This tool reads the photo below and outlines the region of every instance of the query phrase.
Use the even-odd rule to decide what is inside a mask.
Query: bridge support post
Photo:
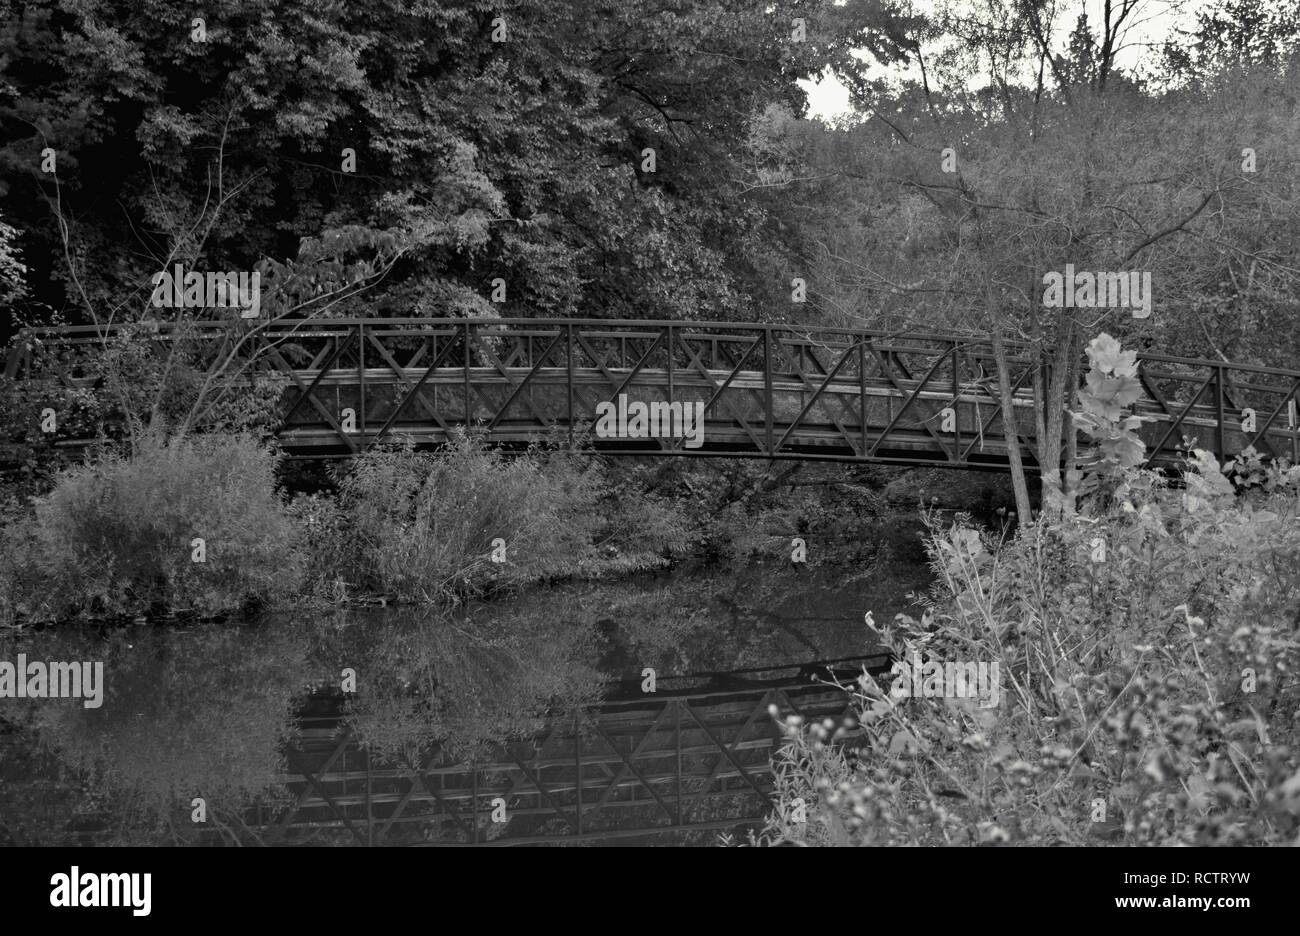
[[[954,417],[953,421],[954,433],[954,461],[960,461],[961,457],[960,408],[960,353],[958,345],[955,340],[951,346],[952,362],[952,378],[953,400],[952,404]]]
[[[581,726],[579,710],[575,710],[573,722],[574,726],[575,786],[575,806],[577,834],[580,838],[583,834],[583,792],[582,785],[583,771],[581,741]]]
[[[670,704],[674,706],[675,719],[674,734],[676,753],[676,817],[678,826],[683,825],[682,799],[683,801],[682,780],[681,722],[681,707],[679,699],[673,699]]]
[[[359,391],[358,422],[361,438],[361,447],[363,451],[367,446],[367,441],[365,417],[367,405],[365,370],[366,350],[365,346],[366,342],[365,324],[360,321],[357,326],[358,356],[358,385]]]
[[[765,411],[766,453],[770,458],[773,454],[774,434],[774,424],[772,374],[772,362],[771,347],[772,333],[771,326],[764,326],[764,377]]]
[[[574,422],[575,418],[574,405],[574,341],[573,326],[571,322],[567,326],[567,348],[566,352],[567,386],[568,436],[569,444],[572,449],[574,439]]]
[[[1285,403],[1288,414],[1288,427],[1291,431],[1291,460],[1293,465],[1300,464],[1300,433],[1297,429],[1296,411],[1297,407],[1297,389],[1300,389],[1300,382],[1292,389],[1289,401]]]
[[[668,403],[671,405],[674,399],[675,382],[674,363],[673,355],[674,349],[674,329],[671,324],[666,326],[667,348],[667,370],[668,392]]]
[[[1216,375],[1215,379],[1216,387],[1217,441],[1216,457],[1221,465],[1225,457],[1224,396],[1224,368],[1220,363],[1216,368]]]
[[[865,341],[860,337],[858,344],[859,388],[861,441],[859,456],[865,458],[867,454],[868,436],[866,379],[865,371],[866,367],[866,353]]]

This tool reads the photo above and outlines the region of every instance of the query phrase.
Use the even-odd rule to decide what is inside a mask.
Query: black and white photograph
[[[1247,854],[1300,844],[1300,7],[1291,0],[0,0],[0,846],[15,866],[41,862],[38,888],[11,891],[32,907],[148,918],[170,865],[261,877],[220,849],[373,847],[896,848],[887,862],[921,874],[926,858],[980,847],[979,865],[1016,860],[1018,886],[1035,893],[1057,861],[1107,861],[1078,881],[1097,912],[1165,922],[1195,911],[1237,921],[1252,906]]]

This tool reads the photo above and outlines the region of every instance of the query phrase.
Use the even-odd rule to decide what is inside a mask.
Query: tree
[[[1197,11],[1195,28],[1180,34],[1163,49],[1164,65],[1171,78],[1185,80],[1212,76],[1226,66],[1250,64],[1274,66],[1285,64],[1300,46],[1300,8],[1287,0],[1219,0],[1215,5]]]
[[[217,269],[251,269],[260,262],[288,264],[307,240],[320,264],[313,283],[351,261],[376,263],[374,238],[393,233],[406,249],[378,286],[336,312],[444,314],[488,312],[491,280],[506,282],[504,313],[694,318],[720,307],[757,316],[780,290],[763,284],[768,255],[781,249],[761,204],[738,196],[731,181],[752,115],[770,103],[804,106],[796,80],[832,68],[847,76],[863,69],[851,50],[866,44],[883,57],[898,56],[892,14],[877,2],[784,2],[761,9],[714,0],[684,9],[663,0],[633,9],[612,0],[479,3],[417,8],[391,0],[351,6],[226,0],[205,8],[200,31],[193,8],[170,0],[72,5],[31,3],[0,39],[11,95],[0,101],[0,123],[9,142],[0,153],[0,178],[38,257],[33,281],[40,299],[104,316],[137,302],[147,277],[173,258]],[[46,147],[57,155],[57,175],[38,170]],[[809,24],[806,42],[791,38],[795,17]]]
[[[27,291],[26,281],[27,267],[22,263],[16,241],[19,233],[4,221],[0,215],[0,311],[10,311],[17,301],[24,297]]]
[[[858,99],[866,118],[857,126],[831,131],[807,123],[785,128],[785,157],[799,203],[818,205],[817,212],[790,211],[811,249],[805,262],[820,287],[821,310],[838,322],[905,330],[947,328],[981,337],[992,331],[1028,342],[1044,369],[1034,368],[1036,460],[1048,510],[1072,510],[1077,482],[1077,441],[1071,414],[1084,336],[1103,328],[1130,346],[1173,354],[1285,365],[1300,349],[1289,325],[1297,313],[1296,189],[1290,169],[1300,157],[1296,115],[1296,71],[1262,67],[1243,74],[1224,72],[1192,86],[1158,89],[1115,66],[1129,4],[1115,5],[1094,36],[1080,19],[1067,52],[1052,49],[1051,7],[1028,2],[1011,6],[990,5],[987,17],[935,20],[942,45],[927,47],[923,78]],[[1080,271],[1149,271],[1156,292],[1152,315],[1142,318],[1123,308],[1055,308],[1044,305],[1044,275],[1069,265]],[[1027,504],[1027,486],[1016,480],[1018,510]],[[1245,148],[1268,158],[1248,163]]]

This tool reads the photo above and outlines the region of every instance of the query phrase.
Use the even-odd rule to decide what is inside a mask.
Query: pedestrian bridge
[[[1017,417],[1014,439],[1005,427],[992,348],[987,337],[761,324],[559,319],[338,319],[214,321],[32,329],[20,334],[6,361],[5,376],[54,393],[95,382],[97,359],[114,343],[141,332],[165,354],[178,351],[201,373],[214,375],[216,385],[247,382],[252,372],[276,372],[284,382],[278,437],[289,456],[346,457],[378,443],[409,439],[420,448],[442,444],[458,427],[477,427],[498,443],[574,442],[611,454],[745,457],[1005,468],[1010,446],[1020,444],[1025,462],[1034,463],[1037,411],[1032,392],[1035,364],[1022,344],[1009,344],[1007,362]],[[1139,352],[1142,429],[1150,466],[1177,464],[1187,438],[1224,460],[1251,446],[1266,457],[1300,460],[1296,413],[1300,372]],[[679,422],[698,411],[703,413],[702,429]],[[58,438],[57,444],[74,448],[87,440]],[[598,420],[612,409],[618,418]]]

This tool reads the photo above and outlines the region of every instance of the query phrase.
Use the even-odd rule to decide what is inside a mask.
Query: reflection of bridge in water
[[[456,426],[478,425],[503,444],[559,437],[588,439],[599,451],[628,454],[717,455],[1002,468],[1008,459],[992,349],[987,338],[951,335],[891,335],[875,331],[750,324],[539,319],[471,320],[406,318],[164,323],[145,335],[165,352],[183,334],[186,353],[200,371],[231,373],[246,365],[283,374],[287,382],[278,439],[292,455],[329,457],[353,453],[400,435],[420,445],[440,444]],[[1296,414],[1300,372],[1140,352],[1138,413],[1150,418],[1141,430],[1152,466],[1178,463],[1183,435],[1225,459],[1252,445],[1264,456],[1298,458],[1300,443]],[[94,357],[135,326],[85,327],[28,330],[22,334],[8,357],[6,375],[58,390],[94,382]],[[590,432],[598,403],[622,396],[634,402],[705,403],[704,445],[687,449],[681,439],[593,439]],[[1008,381],[1013,389],[1020,441],[1026,461],[1034,461],[1035,375],[1049,381],[1021,345],[1009,344]],[[60,443],[74,448],[85,440],[62,438]]]
[[[832,674],[851,685],[865,665],[874,672],[888,667],[887,657],[877,656],[809,666],[734,672],[690,679],[690,688],[673,688],[685,680],[664,680],[654,694],[641,694],[637,685],[594,708],[553,718],[542,732],[529,739],[491,745],[473,765],[451,760],[434,751],[417,764],[395,766],[376,763],[342,722],[339,700],[315,698],[300,721],[300,730],[287,752],[291,773],[283,778],[294,799],[290,807],[249,817],[248,825],[265,844],[310,844],[314,843],[471,845],[582,842],[658,838],[754,827],[768,808],[773,784],[772,757],[782,735],[768,708],[810,719],[838,718],[850,711],[847,693],[820,680]],[[494,798],[506,804],[506,822],[493,822]]]

